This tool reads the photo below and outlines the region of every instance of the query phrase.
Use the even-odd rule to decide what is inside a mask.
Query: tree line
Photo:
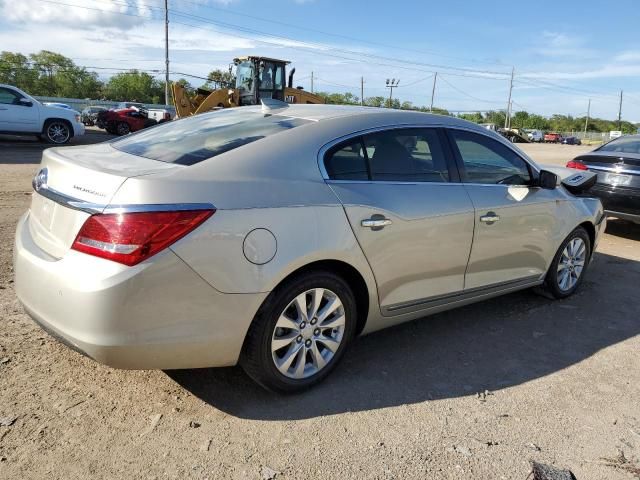
[[[536,129],[544,131],[571,132],[577,132],[584,131],[585,127],[586,116],[576,117],[569,115],[554,114],[548,118],[538,114],[532,114],[525,111],[515,111],[511,117],[511,128],[530,129]],[[494,111],[454,114],[442,108],[433,107],[433,113],[455,116],[476,123],[491,123],[501,126],[505,125],[506,117],[506,111]],[[621,130],[626,134],[636,133],[640,125],[622,120],[619,129],[617,120],[611,120],[589,117],[587,124],[587,131],[594,132],[608,132],[612,130]],[[391,99],[381,96],[365,97],[362,103],[366,106],[391,108],[427,112],[431,111],[428,106],[417,106],[407,101],[402,101],[396,98]],[[349,92],[343,94],[339,93],[315,92],[328,103],[335,104],[361,105],[360,98]]]
[[[0,83],[14,85],[32,95],[56,97],[101,99],[116,101],[137,101],[145,103],[166,103],[164,97],[164,82],[147,72],[134,69],[113,75],[106,81],[101,80],[98,74],[76,64],[73,60],[58,53],[44,50],[28,55],[6,51],[0,52]],[[512,127],[564,132],[584,130],[586,118],[555,114],[548,118],[537,114],[532,114],[525,111],[517,111],[512,116],[511,123]],[[365,97],[362,103],[367,106],[422,111],[429,111],[428,107],[415,105],[411,102],[382,96]],[[587,131],[604,132],[621,129],[624,133],[636,133],[638,126],[630,122],[622,121],[619,129],[617,121],[595,118],[589,118]],[[201,88],[212,89],[233,87],[235,83],[235,76],[230,71],[212,70]],[[456,114],[461,118],[478,123],[493,123],[499,126],[504,125],[506,116],[505,111],[489,111],[481,113]],[[340,93],[316,92],[329,104],[361,105],[360,98],[350,92]],[[184,86],[188,92],[195,93],[196,87],[182,77],[177,82]],[[434,108],[432,112],[447,115],[453,115],[444,108]]]
[[[31,95],[53,97],[99,99],[117,101],[136,101],[146,103],[167,103],[164,98],[165,82],[147,72],[134,69],[113,75],[106,81],[101,80],[97,73],[75,64],[73,60],[58,53],[44,50],[30,55],[5,51],[0,52],[0,83],[13,85],[25,91]],[[205,85],[216,89],[228,80],[226,72],[212,71]],[[189,89],[194,90],[186,79],[177,80]]]

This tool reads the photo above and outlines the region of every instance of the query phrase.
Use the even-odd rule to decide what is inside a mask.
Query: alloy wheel
[[[68,126],[63,123],[57,122],[50,124],[47,129],[47,136],[50,141],[57,144],[65,143],[69,139],[70,133]]]
[[[294,298],[281,313],[276,323],[271,342],[271,349],[273,361],[279,372],[285,376],[294,379],[301,379],[313,376],[329,364],[340,347],[345,331],[345,310],[341,300],[331,289],[315,288],[301,293]]]
[[[577,283],[584,268],[586,259],[586,245],[582,238],[575,237],[568,242],[565,247],[558,263],[557,276],[558,285],[561,290],[566,292],[572,289]]]

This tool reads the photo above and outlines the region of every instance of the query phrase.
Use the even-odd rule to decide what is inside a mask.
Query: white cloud
[[[87,29],[95,26],[127,29],[143,20],[151,17],[151,12],[142,0],[137,0],[129,4],[106,2],[97,2],[89,0],[62,0],[58,3],[34,0],[22,0],[18,1],[0,0],[0,15],[5,21],[17,24],[53,24],[81,29]]]

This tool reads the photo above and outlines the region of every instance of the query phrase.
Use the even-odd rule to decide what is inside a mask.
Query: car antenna
[[[289,104],[280,100],[274,99],[270,99],[266,98],[264,99],[260,99],[262,106],[262,112],[267,113],[271,111],[276,109],[287,108]]]

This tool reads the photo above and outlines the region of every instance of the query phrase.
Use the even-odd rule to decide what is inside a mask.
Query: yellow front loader
[[[295,69],[291,70],[288,79],[288,84],[285,83],[285,68],[289,61],[257,56],[234,58],[234,64],[236,68],[236,83],[235,88],[224,88],[212,91],[198,89],[195,96],[188,95],[184,87],[176,83],[172,83],[172,91],[177,118],[180,118],[216,109],[259,104],[261,99],[275,99],[289,103],[316,104],[324,103],[322,97],[305,91],[300,88],[293,88],[293,76]]]

